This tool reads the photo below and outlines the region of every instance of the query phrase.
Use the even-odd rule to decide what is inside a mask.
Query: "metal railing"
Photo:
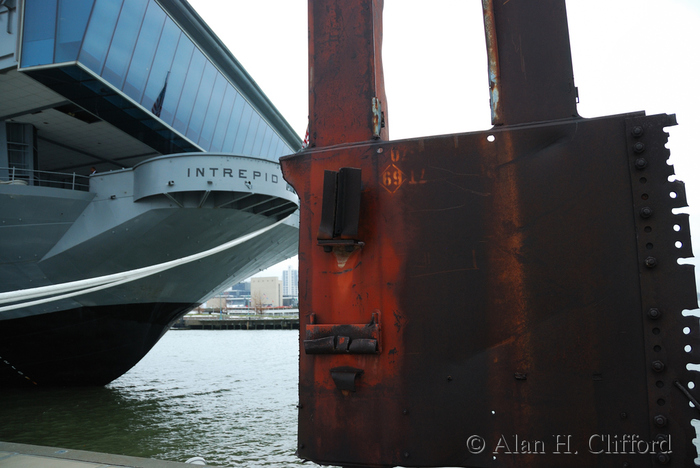
[[[89,191],[89,176],[80,175],[75,173],[65,173],[46,171],[32,170],[14,167],[0,167],[0,185],[5,185],[10,184],[40,186],[83,191]]]

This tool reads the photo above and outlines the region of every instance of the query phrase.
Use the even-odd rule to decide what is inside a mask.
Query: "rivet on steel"
[[[451,381],[453,380],[452,376],[447,376],[447,381]]]
[[[659,453],[657,456],[657,460],[660,464],[665,465],[669,463],[671,458],[669,454],[665,453]]]
[[[662,415],[658,415],[654,417],[654,424],[658,427],[665,427],[667,424],[667,418]]]
[[[652,369],[657,372],[660,372],[664,370],[665,368],[665,364],[661,361],[657,360],[652,363]]]
[[[640,170],[644,169],[647,167],[648,163],[646,159],[644,158],[637,158],[635,162],[635,167]]]
[[[644,134],[644,130],[643,127],[639,126],[635,126],[632,130],[632,136],[637,137],[637,138],[643,135]]]
[[[622,419],[626,419],[627,417],[627,413],[625,412],[621,412],[620,414],[620,418]]]
[[[650,308],[648,312],[648,317],[652,319],[652,320],[656,320],[660,318],[661,316],[661,311],[657,308]]]
[[[410,412],[406,409],[403,410],[403,415],[408,415],[409,413]]]
[[[633,145],[633,149],[635,153],[640,153],[644,152],[645,148],[645,144],[641,142],[637,142]]]
[[[658,262],[656,258],[650,256],[645,259],[645,265],[649,268],[653,268],[657,266],[658,264]]]
[[[651,217],[653,213],[653,210],[649,207],[642,207],[640,210],[640,215],[641,217],[646,219]]]

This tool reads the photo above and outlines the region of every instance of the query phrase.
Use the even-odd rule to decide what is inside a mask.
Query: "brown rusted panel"
[[[341,143],[371,140],[374,134],[373,111],[373,98],[378,99],[385,114],[388,108],[383,83],[383,71],[381,59],[382,18],[383,0],[342,0],[330,2],[318,0],[309,0],[309,30],[310,36],[309,77],[310,146],[329,146]],[[385,121],[385,126],[380,133],[381,138],[388,139],[388,125]]]
[[[687,216],[671,212],[686,203],[682,183],[670,181],[666,127],[676,124],[672,115],[645,116],[643,112],[593,119],[565,118],[560,108],[545,122],[526,125],[502,125],[486,131],[400,141],[371,140],[312,149],[281,159],[284,175],[300,196],[300,327],[299,437],[298,456],[318,463],[344,466],[611,467],[695,466],[692,419],[698,417],[698,396],[687,362],[700,362],[700,334],[697,320],[682,315],[683,310],[697,307],[693,269],[676,260],[691,255]],[[351,244],[322,243],[316,238],[322,222],[325,173],[346,168],[361,170],[359,225]],[[377,338],[377,353],[349,353],[353,341]],[[502,30],[499,8],[517,0],[494,4],[494,24]],[[512,114],[505,106],[503,115],[539,119],[537,111]],[[540,16],[551,13],[530,3]],[[362,350],[372,349],[373,343],[361,341]]]
[[[691,379],[684,363],[697,358],[697,327],[687,336],[681,331],[693,321],[681,316],[681,309],[694,307],[693,273],[675,262],[676,222],[669,203],[658,194],[676,187],[664,174],[647,178],[645,194],[658,198],[659,226],[654,225],[654,245],[663,261],[652,274],[653,300],[669,317],[662,328],[650,323],[648,297],[643,287],[647,244],[638,245],[638,205],[633,193],[626,129],[628,119],[648,126],[649,145],[664,147],[663,119],[633,115],[398,142],[383,142],[309,153],[283,160],[285,175],[302,196],[300,261],[301,313],[313,312],[320,323],[366,323],[375,307],[386,317],[381,333],[383,348],[379,355],[309,355],[301,348],[299,455],[317,462],[342,465],[459,466],[560,466],[564,459],[567,466],[653,466],[653,455],[590,453],[607,449],[607,439],[629,435],[650,443],[660,435],[670,435],[681,466],[690,466],[693,455],[691,418],[694,411],[674,382],[686,383]],[[315,241],[324,170],[349,166],[362,167],[363,181],[360,234],[366,245],[348,256],[343,252],[326,253]],[[345,393],[335,387],[330,370],[343,365],[363,370],[355,392]],[[466,443],[474,435],[484,438],[486,451],[472,454]],[[655,167],[664,168],[667,153],[648,154]],[[665,361],[662,380],[653,369],[655,360]],[[654,422],[658,414],[668,419],[660,428]],[[694,346],[688,355],[680,344]]]

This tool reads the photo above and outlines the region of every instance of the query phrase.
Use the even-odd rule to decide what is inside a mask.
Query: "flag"
[[[302,150],[307,148],[309,145],[309,128],[307,125],[307,128],[304,139],[302,145]]]
[[[168,78],[170,73],[169,71],[166,76],[165,82],[163,87],[155,101],[152,107],[151,112],[158,117],[160,117],[167,87]]]

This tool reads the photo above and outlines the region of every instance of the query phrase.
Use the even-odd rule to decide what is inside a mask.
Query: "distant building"
[[[247,282],[241,282],[234,285],[229,289],[226,293],[229,298],[241,298],[250,296],[250,282],[246,281]]]
[[[280,307],[282,304],[282,283],[278,277],[262,277],[258,278],[251,278],[251,304],[258,300],[266,307]]]
[[[226,298],[220,295],[218,295],[209,299],[208,299],[203,308],[210,309],[214,309],[219,310],[226,309],[227,305]]]
[[[283,271],[283,296],[289,296],[298,297],[298,270],[293,270],[290,265],[287,270]]]

